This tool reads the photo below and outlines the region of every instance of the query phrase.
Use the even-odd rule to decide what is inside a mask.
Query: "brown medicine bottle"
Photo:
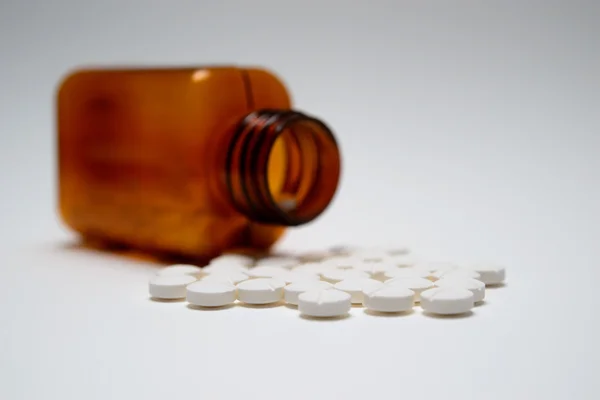
[[[226,250],[241,248],[267,250],[284,232],[286,227],[307,223],[323,212],[335,194],[340,174],[340,154],[333,134],[322,121],[292,109],[288,93],[282,82],[272,74],[262,69],[230,67],[192,67],[188,68],[122,68],[77,70],[62,80],[57,96],[59,204],[62,221],[85,238],[124,245],[150,252],[164,253],[202,259],[212,257]]]

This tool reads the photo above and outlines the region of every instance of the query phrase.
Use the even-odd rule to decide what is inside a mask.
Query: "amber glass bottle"
[[[67,76],[60,85],[57,98],[59,202],[61,215],[66,224],[86,238],[121,244],[152,252],[168,253],[197,258],[210,258],[228,249],[247,248],[261,250],[269,248],[283,233],[286,227],[307,223],[323,212],[335,195],[340,173],[340,155],[333,134],[322,121],[291,109],[289,94],[281,81],[272,74],[262,69],[229,67],[195,67],[191,68],[135,68],[79,70]]]

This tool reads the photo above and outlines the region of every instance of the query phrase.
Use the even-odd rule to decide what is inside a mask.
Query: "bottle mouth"
[[[336,193],[340,177],[341,159],[336,140],[331,130],[320,120],[296,111],[274,110],[253,111],[238,124],[226,160],[226,183],[235,207],[253,221],[268,224],[291,226],[301,225],[313,220],[321,214],[329,205]]]

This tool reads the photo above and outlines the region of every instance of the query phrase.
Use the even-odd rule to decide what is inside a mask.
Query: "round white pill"
[[[255,261],[252,257],[246,255],[230,253],[226,253],[212,259],[209,264],[218,264],[222,263],[231,264],[238,264],[248,266],[253,265]]]
[[[474,297],[472,292],[468,289],[452,287],[439,287],[435,288],[429,289],[421,293],[421,306],[425,311],[436,314],[447,315],[461,314],[470,311],[474,306]]]
[[[386,285],[404,287],[413,291],[415,295],[414,301],[419,302],[421,293],[426,290],[434,287],[434,283],[429,280],[424,278],[414,277],[398,277],[385,281]]]
[[[346,279],[352,279],[369,278],[370,276],[369,274],[363,271],[352,269],[333,269],[325,271],[322,275],[323,279],[331,283],[336,283]]]
[[[485,284],[478,280],[470,278],[464,277],[458,277],[446,277],[437,281],[434,283],[436,287],[452,287],[463,288],[469,290],[473,293],[474,298],[474,302],[480,302],[484,300],[485,296]]]
[[[195,282],[187,286],[187,291],[186,298],[189,303],[193,305],[205,307],[220,307],[234,303],[236,299],[236,288],[233,284],[216,281],[206,280],[201,280],[203,281]]]
[[[323,281],[301,281],[299,282],[292,283],[284,287],[284,299],[288,304],[297,305],[298,303],[298,296],[302,293],[309,291],[322,290],[333,288],[333,285],[327,282]]]
[[[334,288],[350,294],[351,298],[351,302],[354,304],[362,304],[363,300],[363,291],[372,291],[383,286],[383,283],[374,279],[362,278],[358,279],[353,278],[349,279],[346,279],[339,282],[334,285]]]
[[[338,317],[347,315],[351,308],[351,296],[347,293],[334,289],[310,291],[302,293],[298,296],[298,308],[301,314],[313,317]]]
[[[319,274],[303,271],[290,271],[286,273],[276,277],[279,279],[283,279],[288,285],[294,282],[300,282],[309,280],[312,281],[319,281],[320,279]]]
[[[283,296],[283,290],[286,285],[285,282],[279,279],[271,278],[260,278],[256,279],[253,279],[242,282],[237,285],[238,295],[238,299],[242,302],[249,304],[255,304],[257,305],[274,303],[280,301]]]
[[[390,312],[397,313],[411,310],[414,304],[414,299],[415,293],[411,290],[405,287],[390,285],[384,285],[374,290],[368,291],[364,291],[364,298],[363,303],[365,307],[371,310],[379,312]]]
[[[286,269],[290,269],[300,264],[301,263],[299,259],[293,257],[279,256],[268,256],[270,257],[265,257],[257,260],[256,267],[273,267]]]
[[[230,284],[235,285],[251,278],[248,275],[241,272],[232,271],[230,272],[214,272],[211,274],[204,277],[201,281],[210,281],[226,283]]]
[[[247,271],[247,275],[253,278],[268,278],[279,277],[289,272],[287,269],[277,267],[269,266],[257,266],[252,268]]]
[[[431,280],[436,280],[448,277],[464,278],[479,279],[481,275],[477,272],[472,270],[460,268],[453,269],[441,270],[433,272],[430,276]]]
[[[199,267],[194,265],[182,264],[177,264],[169,266],[160,269],[157,273],[158,276],[172,276],[187,275],[195,277],[200,277],[203,273],[203,269]]]
[[[480,278],[479,279],[487,285],[498,285],[504,282],[506,278],[505,268],[502,266],[490,264],[478,264],[465,267],[468,269],[476,272],[480,274]]]
[[[401,278],[426,278],[430,275],[429,272],[418,268],[408,267],[410,268],[398,268],[389,270],[384,273],[384,277],[388,279]]]
[[[149,293],[152,298],[161,299],[182,299],[186,297],[186,286],[196,281],[195,277],[188,275],[174,275],[170,276],[156,276],[149,280]]]

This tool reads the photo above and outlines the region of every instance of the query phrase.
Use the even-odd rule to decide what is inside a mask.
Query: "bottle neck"
[[[264,109],[250,113],[236,127],[226,159],[226,182],[229,195],[235,208],[253,221],[266,224],[297,226],[311,221],[320,215],[327,207],[335,195],[340,177],[341,159],[338,147],[332,132],[325,124],[317,119],[296,111]]]

